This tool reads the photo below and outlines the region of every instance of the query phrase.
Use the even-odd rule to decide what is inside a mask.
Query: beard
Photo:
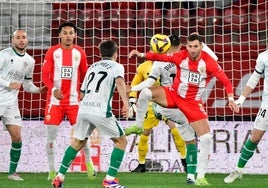
[[[20,51],[25,51],[26,47],[26,46],[21,47],[17,45],[15,45],[15,48],[19,50]]]

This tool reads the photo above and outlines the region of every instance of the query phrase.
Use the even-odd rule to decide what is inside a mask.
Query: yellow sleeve
[[[151,61],[146,61],[144,62],[137,67],[137,71],[131,83],[131,86],[133,86],[137,85],[143,81],[147,79],[150,74],[152,68],[153,62]],[[132,97],[137,98],[137,92],[131,92],[129,95],[129,97]],[[159,83],[159,80],[157,80],[154,85],[155,86],[161,85]]]
[[[140,83],[144,80],[143,75],[142,64],[141,64],[137,67],[136,72],[136,73],[133,79],[132,78],[131,86],[134,86]],[[129,97],[137,98],[137,92],[130,92],[129,95]]]

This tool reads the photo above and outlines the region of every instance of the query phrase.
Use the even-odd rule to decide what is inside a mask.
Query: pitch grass
[[[186,174],[182,173],[149,173],[118,173],[118,178],[120,179],[120,183],[128,188],[187,188],[192,187],[195,185],[190,186],[185,183],[186,178]],[[226,184],[222,181],[227,174],[206,174],[208,181],[213,185],[208,187],[223,188],[237,188],[268,188],[268,175],[243,175],[243,179],[232,184]],[[17,182],[13,181],[8,181],[6,173],[0,173],[0,188],[51,188],[51,181],[47,181],[47,173],[22,173],[20,174],[24,181]],[[98,173],[96,179],[92,180],[88,180],[86,173],[67,173],[63,188],[102,188],[101,183],[106,173]]]

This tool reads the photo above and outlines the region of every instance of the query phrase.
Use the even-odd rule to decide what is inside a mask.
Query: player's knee
[[[150,89],[146,88],[145,88],[141,91],[140,96],[139,98],[142,99],[146,99],[150,101],[152,98],[152,93]]]
[[[200,144],[204,147],[206,147],[210,145],[211,143],[211,138],[210,133],[207,133],[201,136],[200,137]]]

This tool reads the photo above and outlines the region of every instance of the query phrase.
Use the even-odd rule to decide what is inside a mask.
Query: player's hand
[[[234,112],[237,113],[239,113],[240,108],[239,107],[235,102],[236,101],[230,100],[229,99],[229,104],[228,104],[230,109]]]
[[[144,53],[140,53],[140,52],[136,50],[133,50],[129,53],[128,58],[135,57],[135,56],[141,58],[145,57],[144,56]]]
[[[124,105],[123,106],[121,112],[122,116],[127,119],[128,119],[128,116],[129,108],[128,104]]]
[[[46,93],[48,90],[49,89],[45,86],[39,88],[39,93]]]
[[[61,90],[57,89],[55,89],[53,93],[54,97],[58,100],[62,100],[63,98],[63,94]]]
[[[133,118],[135,115],[137,110],[136,103],[136,98],[131,97],[130,99],[129,97],[129,109],[128,116],[129,118]]]
[[[12,82],[14,83],[10,83],[9,86],[10,89],[18,89],[19,90],[20,89],[22,84],[19,82]]]
[[[126,90],[127,96],[131,91],[131,86],[127,85],[126,86]]]

